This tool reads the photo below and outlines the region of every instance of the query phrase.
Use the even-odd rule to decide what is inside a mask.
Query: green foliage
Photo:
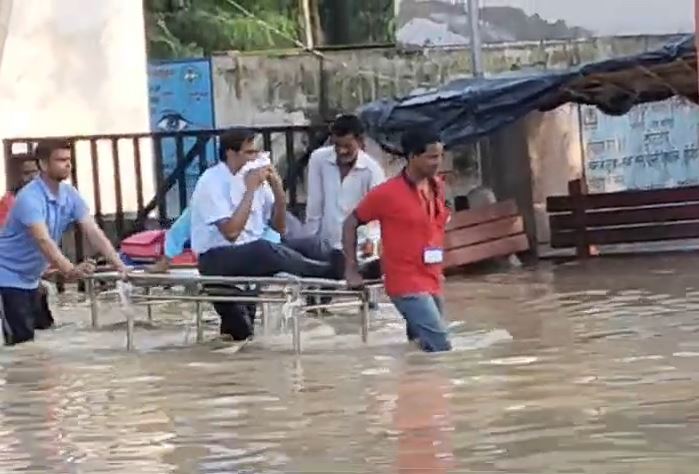
[[[393,43],[395,39],[395,29],[394,0],[318,0],[323,27],[330,44],[342,45],[377,44]],[[337,33],[343,30],[347,31],[345,35]]]
[[[259,20],[249,17],[225,0],[151,0],[146,2],[146,25],[149,56],[153,58],[175,58],[208,55],[214,52],[230,50],[250,50],[294,47],[294,40],[299,38],[299,25],[295,0],[236,0],[237,3],[255,15]],[[273,28],[267,28],[261,24],[260,19]],[[273,29],[282,32],[276,34]]]
[[[303,28],[299,0],[146,0],[146,29],[149,56],[154,59],[193,57],[208,55],[214,52],[230,50],[248,51],[252,50],[293,48],[302,38]],[[393,0],[310,0],[311,9],[319,15],[328,44],[354,44],[383,43],[393,41]],[[250,18],[232,3],[237,3],[257,18]]]

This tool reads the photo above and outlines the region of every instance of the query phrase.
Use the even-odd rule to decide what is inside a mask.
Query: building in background
[[[0,138],[60,136],[73,135],[101,135],[115,133],[143,132],[149,130],[148,92],[143,9],[141,1],[107,0],[1,0],[0,6]],[[98,172],[101,182],[102,213],[109,214],[115,211],[114,170],[111,147],[99,144]],[[76,170],[80,188],[89,203],[93,202],[93,172],[88,143],[76,150]],[[129,141],[119,142],[120,177],[123,183],[134,183],[133,150]],[[144,149],[142,156],[144,193],[153,193],[153,172],[152,154]],[[123,186],[123,211],[135,210],[136,200],[132,186]],[[4,152],[0,164],[0,176],[4,176]],[[0,179],[0,193],[5,189],[5,181]]]
[[[692,17],[686,13],[693,7],[692,0],[672,0],[670,9],[666,0],[646,0],[640,1],[618,0],[595,0],[577,1],[555,0],[480,0],[481,36],[485,43],[551,40],[562,40],[602,36],[638,35],[687,33],[694,31]],[[424,46],[463,46],[469,44],[470,31],[467,10],[467,0],[396,0],[396,39],[401,46],[412,48]]]

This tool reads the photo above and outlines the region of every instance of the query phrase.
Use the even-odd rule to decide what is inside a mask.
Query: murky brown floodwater
[[[403,342],[403,325],[386,307],[374,323],[371,346],[360,346],[355,323],[339,316],[309,326],[302,358],[289,352],[288,340],[261,340],[234,356],[212,345],[194,346],[190,317],[186,325],[164,314],[156,327],[137,329],[137,354],[123,352],[123,330],[89,330],[87,306],[68,294],[57,311],[62,327],[40,335],[39,342],[14,349],[0,349],[0,472],[51,473],[123,473],[346,472],[653,473],[696,473],[699,455],[699,257],[666,257],[595,261],[585,265],[547,266],[505,274],[474,276],[449,282],[448,307],[451,320],[463,322],[455,327],[457,351],[436,357],[417,353]]]

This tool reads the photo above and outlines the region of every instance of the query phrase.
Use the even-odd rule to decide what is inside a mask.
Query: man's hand
[[[280,192],[284,195],[283,181],[274,167],[270,166],[270,171],[267,180],[270,185],[275,192]]]
[[[348,267],[345,272],[345,277],[347,285],[350,289],[358,289],[363,287],[364,283],[363,278],[359,272],[357,268]]]
[[[116,270],[120,275],[122,281],[127,281],[129,277],[128,273],[129,271],[128,267],[122,263],[123,264],[116,266]]]
[[[268,178],[272,170],[271,166],[267,166],[252,170],[251,170],[245,175],[244,180],[247,189],[251,191],[257,190]]]
[[[78,280],[83,279],[93,274],[95,270],[95,264],[89,261],[86,261],[72,267],[70,271],[64,273],[66,277],[69,281],[74,281]]]

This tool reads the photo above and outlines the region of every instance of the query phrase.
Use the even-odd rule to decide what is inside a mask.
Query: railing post
[[[124,224],[123,199],[121,177],[121,166],[119,152],[119,138],[114,136],[111,140],[111,148],[113,164],[116,208],[116,222],[115,222],[117,238],[119,240],[123,238],[125,229]]]
[[[568,189],[573,205],[573,218],[575,223],[576,249],[577,258],[586,259],[590,257],[590,248],[586,226],[586,203],[585,201],[586,187],[581,178],[574,180],[568,182]]]
[[[291,209],[295,209],[297,202],[297,178],[298,180],[297,172],[296,159],[294,151],[294,134],[293,130],[287,130],[285,133],[285,142],[287,166],[287,186],[289,198],[288,204]]]
[[[175,137],[176,151],[176,159],[178,175],[177,174],[178,188],[179,215],[181,214],[187,206],[187,170],[188,166],[185,165],[186,160],[184,148],[184,141],[183,136],[179,135]]]
[[[160,227],[165,227],[167,223],[167,219],[166,196],[168,189],[163,189],[165,181],[164,172],[164,162],[162,142],[163,137],[156,134],[153,139],[155,165],[156,183],[156,199],[158,211],[159,223]],[[148,217],[145,214],[144,217]]]
[[[140,141],[139,137],[133,137],[132,142],[134,157],[135,177],[136,181],[137,203],[137,211],[140,212],[142,211],[144,206],[143,185],[143,181],[141,159]]]
[[[12,183],[10,183],[10,177],[8,172],[9,170],[9,164],[12,154],[12,143],[13,143],[11,139],[4,139],[3,142],[4,153],[5,169],[5,189],[9,189]]]
[[[93,194],[95,209],[95,219],[99,226],[104,229],[104,221],[102,212],[101,195],[101,189],[99,167],[99,156],[97,140],[95,139],[90,139],[90,151],[92,171],[93,189]]]
[[[84,236],[79,226],[75,226],[73,232],[76,256],[76,260],[79,262],[83,261],[85,257]],[[70,141],[72,167],[71,170],[71,180],[74,187],[79,190],[77,167],[76,144],[74,139]],[[85,283],[81,279],[78,283],[78,292],[85,292]]]

